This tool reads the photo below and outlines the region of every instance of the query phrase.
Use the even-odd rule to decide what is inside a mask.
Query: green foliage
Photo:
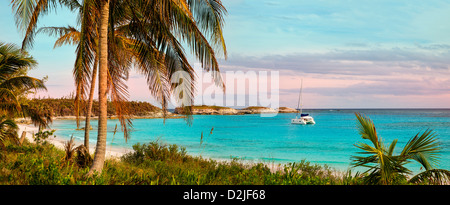
[[[31,56],[25,51],[19,48],[14,44],[0,42],[0,115],[6,114],[10,117],[13,117],[17,115],[21,116],[22,109],[21,105],[24,98],[33,90],[35,91],[40,90],[47,90],[44,84],[44,80],[34,78],[26,75],[29,70],[35,67],[37,63],[32,56]]]
[[[53,135],[56,130],[46,130],[44,131],[39,131],[39,132],[35,134],[34,141],[38,144],[40,144],[44,142],[48,137]],[[54,137],[56,137],[55,135]]]
[[[8,119],[7,120],[6,116],[0,116],[0,148],[4,148],[7,143],[9,142],[18,143],[18,139],[17,135],[18,127],[14,120]]]
[[[450,171],[442,169],[431,169],[418,174],[409,180],[410,183],[417,184],[423,184],[440,185],[448,183],[450,180]]]
[[[312,184],[340,184],[349,183],[350,180],[344,181],[342,177],[335,176],[335,171],[325,166],[313,165],[305,161],[284,165],[281,170],[273,171],[266,164],[262,163],[252,164],[243,162],[238,159],[232,159],[228,161],[220,162],[214,160],[191,156],[187,154],[185,149],[176,145],[169,145],[158,142],[151,142],[147,144],[137,144],[133,146],[134,151],[123,156],[120,160],[114,159],[107,160],[101,174],[87,177],[89,168],[67,160],[65,151],[57,149],[49,143],[35,144],[25,141],[22,146],[10,145],[4,151],[0,151],[1,155],[0,162],[0,184],[90,184],[121,185],[227,185],[251,184],[260,185],[266,184],[270,185],[295,184],[301,185]],[[356,177],[351,183],[359,184]],[[73,158],[77,161],[78,153]]]
[[[157,142],[151,142],[148,144],[142,144],[138,143],[133,146],[134,153],[130,153],[123,156],[123,160],[136,163],[140,163],[147,159],[157,161],[177,161],[181,162],[185,161],[189,158],[184,147],[180,147],[180,148],[176,145],[171,145],[161,144]]]
[[[53,112],[53,116],[76,116],[75,109],[76,111],[73,96],[67,96],[69,97],[55,98],[50,98],[34,99],[30,100],[29,104],[42,104],[46,106],[51,107]],[[131,115],[138,116],[144,116],[154,112],[160,111],[161,109],[147,102],[129,101],[131,102],[126,102],[126,105],[129,110]],[[112,102],[108,102],[108,111],[107,109],[108,116],[112,116],[116,114],[115,106],[113,106]],[[98,101],[93,101],[92,114],[97,117],[99,113],[98,106]]]
[[[352,166],[357,167],[359,166],[369,168],[364,174],[368,174],[363,177],[365,184],[381,184],[385,185],[398,184],[402,184],[407,182],[408,175],[413,173],[404,166],[411,161],[419,162],[426,171],[434,170],[433,175],[425,175],[434,178],[427,181],[434,183],[439,182],[445,183],[449,181],[442,180],[443,177],[448,175],[448,171],[433,169],[438,161],[438,153],[440,149],[435,133],[431,130],[427,130],[422,133],[419,133],[409,140],[399,155],[394,155],[394,150],[398,140],[394,140],[389,146],[382,141],[381,137],[378,136],[374,123],[369,118],[358,113],[355,113],[358,121],[357,128],[362,138],[371,141],[372,145],[360,142],[354,145],[363,151],[357,153],[365,156],[352,156]],[[414,182],[421,183],[420,177],[412,177],[418,179],[409,182]],[[441,177],[439,179],[435,177]]]

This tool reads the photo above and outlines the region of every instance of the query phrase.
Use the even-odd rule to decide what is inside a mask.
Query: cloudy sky
[[[303,79],[303,100],[305,108],[450,108],[450,23],[450,1],[436,0],[423,1],[419,0],[330,0],[326,1],[274,0],[222,0],[228,11],[224,33],[228,51],[228,58],[220,60],[222,72],[231,71],[255,72],[262,71],[279,71],[279,106],[296,107],[300,80]],[[39,77],[48,75],[48,92],[42,95],[57,97],[68,95],[74,89],[71,71],[73,65],[75,48],[69,46],[53,49],[54,39],[39,34],[36,38],[35,47],[29,52],[39,61],[39,67],[30,74]],[[0,5],[0,41],[20,44],[23,36],[16,30],[8,0],[1,0]],[[57,13],[49,15],[39,21],[41,26],[58,26],[75,25],[75,16],[60,8]],[[133,73],[129,81],[131,99],[138,100],[153,101],[149,93],[145,91],[145,79]]]

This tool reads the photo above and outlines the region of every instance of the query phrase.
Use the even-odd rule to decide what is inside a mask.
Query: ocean
[[[164,124],[163,119],[133,119],[133,127],[130,138],[126,143],[123,137],[118,120],[108,120],[108,133],[107,146],[111,146],[132,149],[132,145],[139,143],[147,143],[158,140],[163,143],[174,144],[185,147],[188,154],[217,159],[227,159],[236,158],[253,162],[280,163],[298,162],[304,160],[316,164],[325,165],[343,171],[350,169],[351,156],[357,155],[358,149],[354,145],[360,141],[372,145],[369,140],[363,140],[358,133],[355,112],[361,113],[372,119],[375,124],[378,134],[385,144],[389,144],[395,139],[399,139],[394,153],[399,153],[407,142],[418,133],[431,128],[436,134],[441,148],[438,168],[450,170],[450,109],[313,109],[309,110],[305,109],[303,113],[308,113],[314,117],[316,124],[312,125],[295,125],[290,123],[291,118],[295,118],[296,113],[281,113],[273,117],[262,117],[258,114],[244,115],[193,115],[192,125],[188,125],[184,119],[166,119]],[[73,135],[78,142],[83,142],[84,131],[75,131],[76,125],[75,120],[55,120],[51,127],[56,130],[55,135],[67,140]],[[97,134],[97,120],[92,120],[91,143],[95,143]],[[415,161],[407,165],[414,173],[420,173],[420,164]],[[116,123],[119,131],[114,135]]]

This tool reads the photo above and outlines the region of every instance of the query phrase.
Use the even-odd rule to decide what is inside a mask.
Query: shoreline
[[[278,171],[284,172],[284,166],[288,164],[294,162],[284,162],[286,163],[271,161],[251,160],[243,158],[245,159],[238,159],[237,162],[243,164],[247,169],[257,164],[261,163],[265,165],[269,168],[272,173],[276,173]],[[133,152],[133,149],[111,146],[106,146],[106,159],[118,160],[125,154]],[[19,127],[18,136],[21,137],[24,130],[26,133],[26,137],[30,143],[34,143],[33,134],[38,132],[38,128],[31,124],[17,123]],[[69,140],[64,139],[60,136],[56,135],[51,135],[46,140],[47,142],[53,144],[55,147],[64,151],[65,144]],[[193,157],[200,157],[206,160],[213,160],[219,163],[230,163],[234,161],[234,159],[215,158],[195,153],[187,153]],[[313,165],[318,165],[322,167],[325,165],[331,170],[334,176],[340,176],[344,175],[346,171],[324,164],[310,163]],[[92,156],[95,153],[96,143],[90,143],[89,147],[89,151]],[[83,142],[75,139],[74,142],[75,147],[76,147],[84,143]],[[65,120],[72,119],[73,118],[69,118]],[[65,119],[56,119],[59,120],[63,120]]]
[[[27,138],[29,142],[34,143],[34,139],[33,135],[38,132],[38,128],[30,124],[17,123],[18,127],[19,127],[18,136],[22,136],[22,134],[25,130],[26,134],[25,137]],[[106,158],[109,159],[117,159],[127,153],[132,152],[132,150],[124,148],[114,147],[110,146],[106,146]],[[57,148],[62,150],[66,149],[64,147],[66,142],[69,141],[57,135],[52,135],[47,138],[46,141],[52,144]],[[89,150],[90,154],[94,154],[96,144],[94,144],[90,143],[89,148]],[[79,141],[74,140],[74,144],[76,148],[77,147],[83,143],[77,142]]]
[[[124,155],[133,151],[132,149],[109,146],[106,146],[106,159],[118,159]],[[26,137],[30,143],[34,143],[33,134],[38,132],[38,128],[30,124],[16,123],[19,127],[18,135],[21,136],[23,131],[27,132],[25,137]],[[62,150],[66,149],[63,147],[68,140],[64,139],[57,135],[53,135],[46,139],[47,142],[53,144],[57,148]],[[277,163],[261,162],[267,166],[272,172],[282,171],[285,164],[281,163]],[[193,157],[200,157],[207,160],[212,160],[216,161],[220,163],[229,163],[233,160],[229,159],[212,158],[210,157],[204,156],[191,153],[190,155]],[[237,162],[242,162],[242,164],[246,165],[254,165],[258,163],[258,162],[247,160],[240,160]],[[89,150],[90,154],[94,155],[96,144],[90,143]],[[76,147],[84,143],[74,140],[75,147]]]

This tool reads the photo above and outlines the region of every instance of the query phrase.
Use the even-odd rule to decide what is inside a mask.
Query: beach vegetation
[[[382,138],[378,135],[373,121],[369,118],[359,113],[355,113],[358,122],[357,127],[362,138],[370,141],[372,145],[361,142],[354,145],[362,151],[356,153],[364,155],[362,156],[352,156],[352,167],[363,167],[367,168],[363,178],[365,184],[375,184],[388,185],[410,183],[423,183],[425,182],[434,184],[438,183],[441,184],[448,183],[450,178],[449,171],[436,168],[438,161],[440,147],[437,141],[436,133],[431,130],[427,130],[421,133],[420,132],[410,139],[399,154],[394,153],[397,143],[397,139],[393,140],[389,145],[384,143]],[[413,161],[418,162],[426,171],[415,176],[409,179],[412,172],[405,165]]]
[[[89,167],[78,163],[79,153],[72,142],[66,142],[66,150],[58,149],[48,142],[40,144],[31,143],[26,140],[22,145],[10,144],[1,151],[0,166],[0,184],[40,185],[44,184],[59,185],[182,185],[298,185],[315,184],[320,185],[355,184],[360,183],[357,178],[350,180],[346,179],[329,167],[312,164],[304,160],[294,163],[279,165],[279,169],[271,169],[269,163],[250,163],[234,158],[229,160],[221,161],[203,158],[199,156],[192,156],[187,153],[185,148],[156,141],[144,144],[137,144],[133,147],[133,151],[118,158],[106,159],[103,172],[88,177]]]
[[[37,144],[41,144],[42,143],[51,136],[53,135],[56,130],[39,130],[38,132],[34,134],[34,140]],[[52,136],[55,137],[57,136]]]
[[[193,156],[188,154],[185,148],[157,141],[141,144],[135,144],[132,151],[119,158],[111,158],[107,159],[102,173],[87,175],[93,160],[91,155],[83,151],[83,145],[76,147],[72,139],[65,143],[65,149],[60,149],[45,141],[39,144],[26,141],[21,145],[10,143],[0,151],[0,184],[10,184],[33,185],[39,184],[68,185],[348,185],[381,184],[368,180],[376,178],[370,176],[371,172],[365,173],[339,172],[325,165],[313,164],[305,160],[284,164],[277,165],[266,162],[247,162],[242,159],[234,158],[227,160],[219,161],[199,156]],[[448,170],[430,169],[415,176],[408,180],[398,174],[393,174],[392,183],[401,185],[412,184],[442,184],[448,182]]]

